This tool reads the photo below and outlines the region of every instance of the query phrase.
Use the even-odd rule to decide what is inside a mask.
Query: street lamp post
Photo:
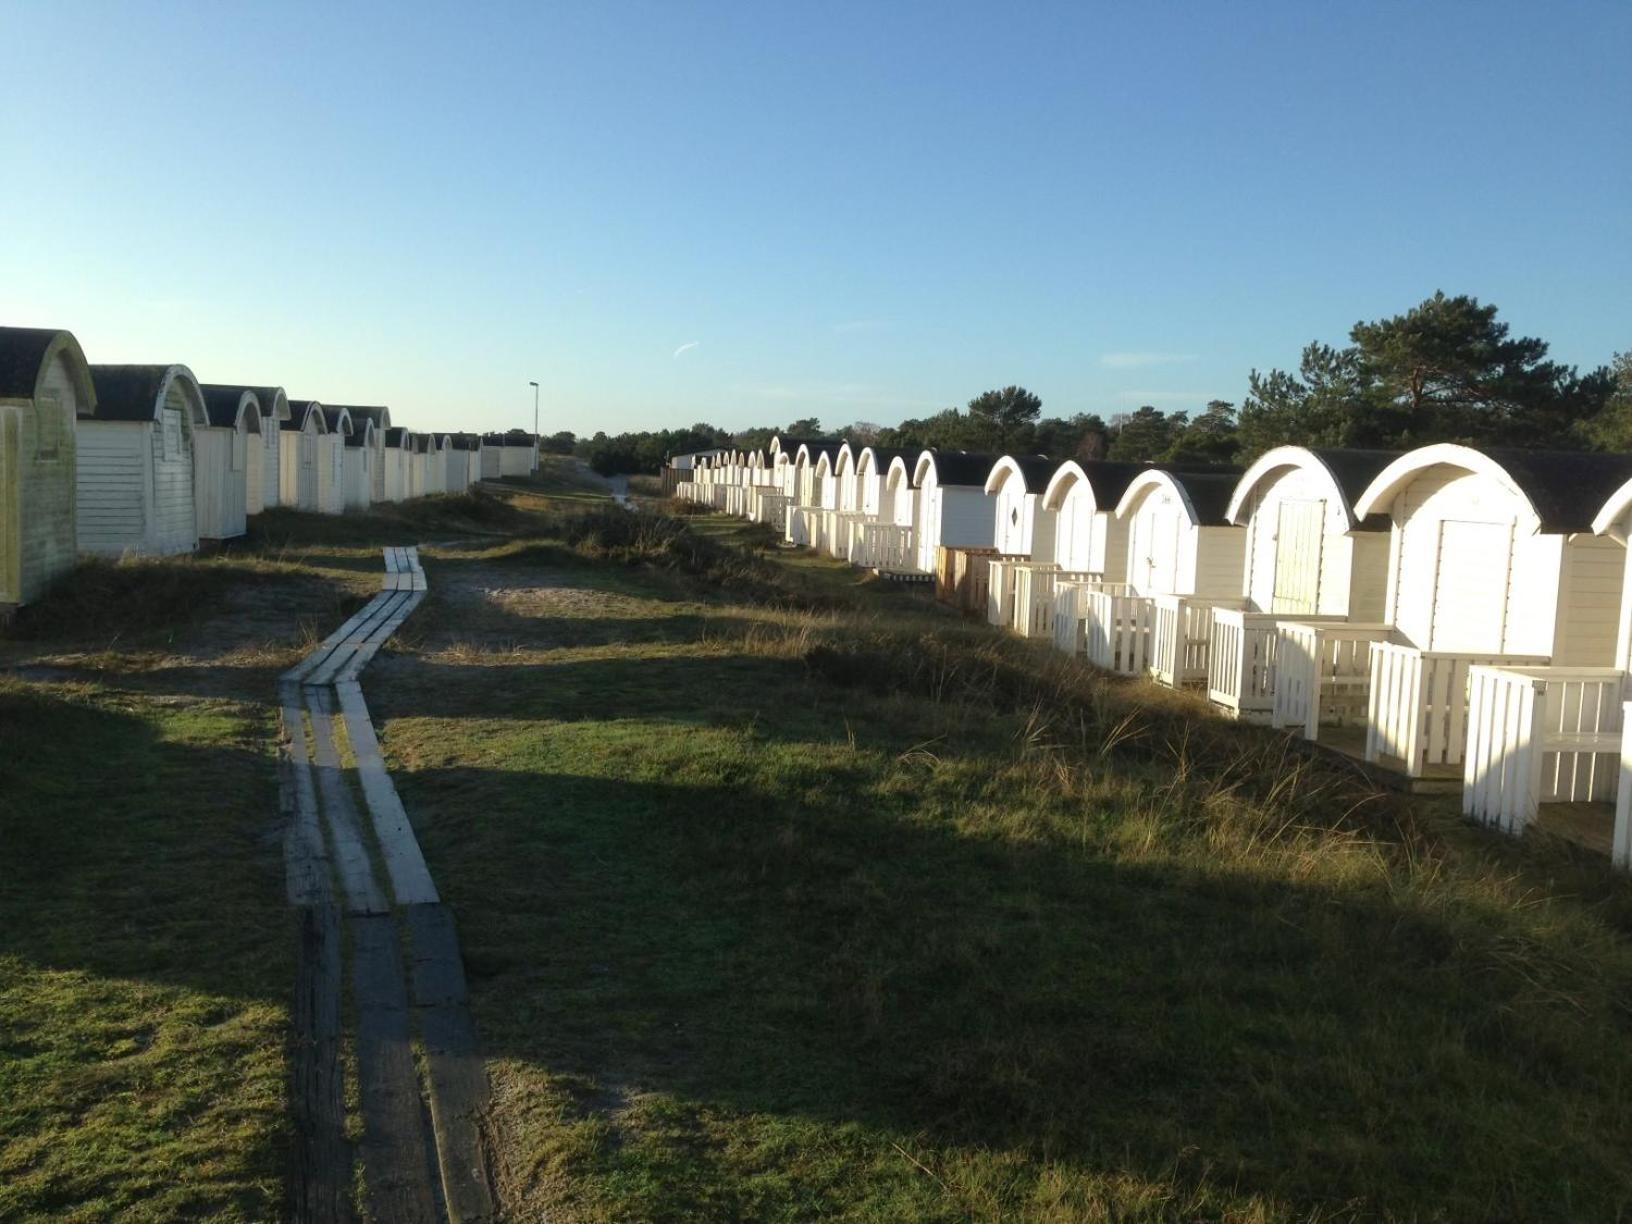
[[[534,464],[535,469],[541,461],[541,457],[539,453],[541,449],[541,444],[539,436],[539,382],[530,380],[529,384],[535,391],[534,444],[535,451]]]

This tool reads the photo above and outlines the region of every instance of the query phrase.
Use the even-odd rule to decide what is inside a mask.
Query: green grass
[[[362,516],[275,515],[221,556],[86,567],[0,640],[0,1218],[274,1218],[281,1215],[287,1151],[284,1054],[292,949],[282,891],[270,703],[276,674],[378,586],[380,544],[422,542],[432,594],[369,672],[369,700],[438,885],[457,915],[495,1094],[496,1169],[511,1218],[574,1219],[1610,1219],[1628,1210],[1632,887],[1589,856],[1538,836],[1517,844],[1464,827],[1448,804],[1407,806],[1274,736],[1221,723],[1184,695],[1116,682],[815,556],[768,551],[765,531],[722,519],[609,516],[595,484],[554,463],[538,478]]]
[[[1616,1218],[1630,1202],[1629,889],[1596,861],[1549,841],[1513,845],[1468,829],[1436,807],[1409,808],[1270,735],[1221,723],[1184,696],[1115,682],[807,555],[752,559],[753,532],[711,517],[693,524],[708,545],[560,530],[557,542],[426,554],[433,594],[416,618],[410,651],[373,674],[369,698],[435,876],[459,918],[478,1020],[496,1086],[503,1192],[516,1216],[591,1219]]]
[[[283,1050],[292,967],[281,885],[273,732],[265,707],[228,699],[126,692],[101,684],[30,684],[0,679],[0,840],[6,859],[0,878],[0,1218],[267,1219],[281,1213],[285,1146]]]

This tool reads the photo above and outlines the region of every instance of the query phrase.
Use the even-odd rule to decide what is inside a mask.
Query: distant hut
[[[425,455],[424,494],[429,495],[438,495],[447,492],[445,456],[448,442],[448,435],[433,433],[425,435]]]
[[[346,405],[357,432],[361,432],[361,423],[366,420],[372,423],[371,440],[371,456],[368,462],[371,483],[368,495],[369,502],[385,501],[385,466],[383,455],[387,433],[391,427],[390,409],[383,406],[358,406]]]
[[[259,431],[245,433],[244,479],[246,516],[251,517],[280,504],[278,449],[281,431],[279,423],[290,416],[287,398],[281,388],[269,388],[224,384],[202,384],[201,389],[214,426],[218,412],[223,416],[231,406],[236,418],[241,407],[252,401],[255,407],[255,422]]]
[[[479,465],[479,453],[480,440],[477,435],[466,433],[457,433],[448,436],[444,453],[445,479],[446,491],[450,493],[464,493],[472,483],[480,478]]]
[[[411,456],[411,444],[409,432],[402,427],[390,427],[385,430],[382,451],[383,483],[383,502],[398,503],[406,500]]]
[[[503,474],[504,434],[489,433],[482,436],[480,447],[480,470],[482,479],[499,479]]]
[[[344,440],[343,468],[344,472],[344,505],[346,509],[365,509],[372,503],[376,472],[379,466],[376,442],[377,433],[374,421],[365,417],[352,420],[352,432]]]
[[[199,538],[195,504],[193,435],[208,419],[199,383],[184,365],[94,365],[89,368],[97,395],[93,410],[78,421],[76,501],[78,547],[81,552],[115,556],[126,554],[168,555],[195,551]]]
[[[406,488],[406,497],[411,500],[425,495],[426,488],[426,456],[427,436],[417,432],[410,432],[407,441],[407,450],[408,462]]]
[[[345,488],[345,452],[348,439],[354,434],[354,424],[347,407],[322,405],[322,411],[328,430],[320,446],[321,461],[319,469],[320,491],[320,508],[324,513],[339,514],[346,510]]]
[[[321,476],[328,455],[325,442],[327,427],[321,405],[313,401],[289,401],[290,417],[280,422],[280,498],[283,505],[314,513],[322,509],[326,485]]]
[[[536,437],[523,430],[508,430],[503,436],[501,454],[501,475],[508,477],[528,477],[538,468],[538,455]]]
[[[0,606],[16,606],[36,600],[54,579],[73,566],[76,550],[76,417],[94,414],[97,396],[83,352],[71,332],[50,329],[0,328]]]
[[[935,573],[940,547],[992,549],[994,542],[995,514],[991,497],[984,490],[995,460],[994,455],[929,449],[921,452],[915,464],[913,481],[919,497],[917,545],[919,570]]]
[[[200,540],[219,541],[244,535],[248,513],[261,511],[264,465],[261,451],[263,430],[259,398],[248,388],[222,388],[212,385],[202,387],[208,422],[195,428],[193,437],[195,505]]]
[[[283,503],[281,487],[282,478],[281,451],[283,439],[283,423],[292,417],[288,399],[283,387],[256,387],[252,389],[260,402],[263,425],[262,432],[263,467],[262,494],[263,508],[275,508]]]

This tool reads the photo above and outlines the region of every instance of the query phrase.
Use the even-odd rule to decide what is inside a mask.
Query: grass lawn
[[[1409,808],[1268,734],[1221,723],[1184,695],[1094,678],[1086,669],[805,554],[739,562],[695,541],[753,539],[743,526],[710,517],[632,532],[569,525],[542,539],[423,550],[432,595],[369,680],[370,704],[438,885],[457,914],[496,1098],[502,1190],[516,1218],[586,1219],[1617,1218],[1632,1204],[1629,886],[1582,853],[1536,838],[1518,846],[1464,827],[1444,805]]]
[[[446,533],[469,530],[472,499],[443,499],[388,514],[332,520],[276,512],[259,520],[255,535],[217,555],[83,566],[0,637],[0,1219],[275,1219],[283,1216],[288,1145],[285,1054],[295,939],[285,899],[276,767],[275,676],[379,587],[380,543],[417,541],[428,526]]]

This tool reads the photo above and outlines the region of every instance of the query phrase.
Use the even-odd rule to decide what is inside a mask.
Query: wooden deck
[[[1395,758],[1383,757],[1379,762],[1368,762],[1365,757],[1367,732],[1365,727],[1352,725],[1334,726],[1322,725],[1315,745],[1344,758],[1381,786],[1411,794],[1438,795],[1460,793],[1463,785],[1462,771],[1458,766],[1430,765],[1423,776],[1413,778],[1406,773],[1404,762]]]
[[[496,1215],[482,1128],[490,1091],[469,1011],[462,960],[451,914],[440,899],[387,769],[358,682],[362,669],[426,595],[425,577],[415,549],[387,549],[383,591],[282,677],[278,686],[285,738],[282,762],[287,890],[300,930],[292,1052],[292,1107],[295,1139],[290,1199],[292,1219],[313,1221],[350,1220],[355,1165],[361,1163],[366,1215],[376,1220],[481,1220]],[[343,1040],[341,998],[349,981],[362,1130],[355,1153],[348,1144],[339,1051]],[[342,734],[353,759],[348,768],[340,750]]]

